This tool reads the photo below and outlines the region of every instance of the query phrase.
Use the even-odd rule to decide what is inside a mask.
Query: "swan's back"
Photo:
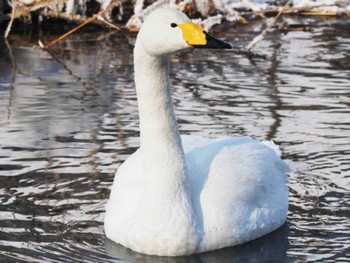
[[[225,247],[243,243],[249,240],[255,239],[276,229],[284,223],[288,210],[288,194],[286,173],[288,168],[274,150],[264,144],[246,137],[236,138],[227,138],[210,141],[197,147],[193,147],[190,137],[184,138],[184,147],[189,142],[191,150],[186,153],[186,158],[188,162],[195,209],[201,220],[201,225],[204,233],[201,245],[201,251],[210,250],[216,247]]]

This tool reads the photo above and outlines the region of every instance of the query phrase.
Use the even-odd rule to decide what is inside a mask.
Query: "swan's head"
[[[138,35],[137,40],[138,44],[141,44],[144,50],[151,55],[160,56],[169,54],[187,48],[202,48],[231,49],[230,45],[209,35],[200,26],[193,23],[190,20],[186,15],[174,9],[168,8],[160,8],[149,15],[145,20]]]

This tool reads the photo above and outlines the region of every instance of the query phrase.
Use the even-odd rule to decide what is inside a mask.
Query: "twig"
[[[292,1],[290,0],[281,8],[281,9],[274,19],[273,20],[260,35],[256,36],[250,43],[247,47],[247,50],[250,52],[253,47],[260,41],[261,41],[266,34],[270,29],[276,22],[280,17],[282,14],[284,10],[289,4]]]
[[[338,13],[334,12],[327,12],[311,11],[302,11],[298,13],[299,15],[310,16],[334,16],[339,15]]]
[[[107,21],[105,19],[101,19],[103,14],[108,10],[113,7],[120,4],[121,2],[120,0],[116,0],[110,4],[105,10],[101,10],[101,11],[85,21],[81,24],[74,28],[58,38],[49,43],[50,44],[44,45],[39,39],[38,43],[40,47],[46,49],[65,38],[79,29],[85,25],[93,21],[97,18],[100,18],[102,22],[106,23],[107,25]],[[120,30],[120,28],[116,26],[112,25],[114,24],[108,22],[108,25],[118,30]]]
[[[15,17],[15,7],[16,9],[15,5],[14,0],[11,0],[12,8],[11,14],[11,18],[6,30],[4,36],[5,40],[7,38],[11,30],[12,25]]]
[[[45,49],[46,49],[63,39],[65,38],[76,31],[82,27],[86,24],[95,19],[99,14],[97,14],[95,15],[76,27],[66,33],[58,38],[54,40],[48,44],[44,46],[40,40],[39,41],[39,46]]]
[[[98,20],[112,28],[116,29],[117,30],[121,30],[121,28],[113,24],[108,21],[103,17],[102,16],[98,16]]]
[[[323,4],[321,5],[308,6],[298,7],[291,7],[289,8],[285,7],[283,13],[284,14],[298,14],[301,12],[314,12],[313,9],[325,7],[333,7],[338,5],[332,4]],[[258,11],[243,12],[239,15],[246,16],[259,15],[272,14],[270,15],[276,14],[280,12],[280,9],[278,8],[272,8],[274,9],[270,9]],[[339,13],[332,12],[332,15],[339,15]]]

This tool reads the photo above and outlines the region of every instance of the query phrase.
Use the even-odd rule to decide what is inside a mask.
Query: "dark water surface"
[[[274,32],[253,50],[261,55],[250,58],[234,51],[213,51],[197,50],[173,56],[172,77],[174,102],[182,133],[217,137],[224,135],[248,135],[260,140],[272,139],[280,145],[285,159],[299,169],[289,174],[290,206],[288,220],[284,227],[269,235],[244,245],[185,258],[168,259],[140,255],[108,241],[103,234],[104,212],[115,172],[123,161],[138,147],[138,113],[133,81],[132,54],[134,36],[120,33],[79,33],[51,48],[54,55],[35,47],[37,39],[26,41],[14,35],[7,45],[0,41],[0,262],[111,262],[119,260],[126,262],[350,262],[350,22],[303,20],[312,27],[310,31]],[[227,38],[237,50],[243,50],[260,28],[248,28],[236,36],[235,29],[225,28]]]

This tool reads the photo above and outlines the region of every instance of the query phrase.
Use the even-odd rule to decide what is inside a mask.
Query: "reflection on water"
[[[207,263],[226,262],[234,263],[247,262],[272,262],[282,262],[286,259],[286,255],[288,244],[288,234],[289,232],[287,224],[281,227],[281,228],[266,236],[246,244],[205,253],[183,257],[162,257],[143,255],[132,251],[107,239],[106,240],[106,250],[107,254],[122,261],[158,263],[196,263],[203,262]]]
[[[0,44],[0,261],[71,262],[111,262],[115,261],[158,262],[342,262],[349,256],[350,152],[349,118],[350,108],[350,42],[349,23],[329,22],[311,27],[311,32],[296,31],[285,34],[275,33],[259,44],[258,53],[262,55],[251,58],[237,53],[197,50],[173,56],[172,77],[175,108],[182,133],[213,136],[232,135],[247,135],[259,139],[272,139],[281,145],[285,159],[301,163],[309,169],[294,172],[289,175],[290,211],[287,224],[281,229],[263,238],[244,245],[185,258],[169,259],[140,255],[106,240],[103,233],[104,206],[108,198],[114,174],[119,166],[138,146],[138,119],[132,67],[132,43],[135,37],[123,34],[93,33],[76,35],[54,47],[51,54],[34,47],[32,42],[24,44],[14,37],[8,45]],[[243,50],[251,38],[243,39],[232,36],[231,41],[237,49]]]

